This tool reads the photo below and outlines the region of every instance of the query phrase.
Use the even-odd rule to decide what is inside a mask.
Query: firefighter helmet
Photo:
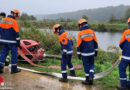
[[[20,13],[19,10],[15,9],[11,10],[11,13],[15,13],[17,16],[15,17],[20,17]]]
[[[54,28],[52,29],[54,34],[58,34],[57,29],[62,26],[60,24],[56,24],[52,27]]]

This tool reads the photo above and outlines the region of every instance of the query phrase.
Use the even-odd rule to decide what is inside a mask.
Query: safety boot
[[[3,67],[0,66],[0,74],[4,73],[3,72]]]
[[[69,76],[76,77],[75,73],[70,73]]]
[[[89,85],[93,85],[93,78],[91,77],[89,77]]]
[[[82,81],[82,84],[87,85],[89,85],[89,80],[86,80]]]
[[[5,66],[9,66],[9,63],[11,62],[5,61]]]
[[[126,87],[119,86],[115,87],[118,89],[116,90],[130,90],[125,86]]]
[[[130,86],[128,86],[127,89],[130,90]]]
[[[11,74],[17,73],[21,72],[21,69],[16,68],[18,69],[14,70],[11,70]]]
[[[70,70],[70,72],[69,76],[71,76],[76,77],[75,70]]]
[[[69,76],[77,77],[76,76],[75,71],[71,72],[70,72]]]
[[[59,81],[62,82],[68,82],[68,79],[66,78],[60,78]]]

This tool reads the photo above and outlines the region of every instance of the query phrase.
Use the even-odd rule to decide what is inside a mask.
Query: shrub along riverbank
[[[88,22],[89,26],[96,31],[101,32],[123,32],[126,28],[127,30],[127,26],[128,27],[126,23],[116,22],[111,23],[109,22],[104,21],[106,22],[90,22],[92,21]],[[57,23],[62,24],[60,25],[64,25],[62,26],[67,30],[80,30],[78,28],[78,24],[76,20],[63,20],[65,21],[59,20],[50,20],[46,19],[48,20],[38,21],[28,21],[29,23],[33,23],[31,24],[35,26],[38,28],[47,28],[52,29],[52,26]],[[25,19],[24,24],[29,27],[31,26],[29,26],[30,24],[29,25]],[[21,22],[22,24],[24,23],[22,22]]]
[[[61,54],[60,50],[61,52],[60,45],[58,40],[58,36],[56,36],[51,33],[44,32],[40,32],[34,25],[29,22],[26,22],[26,25],[25,23],[21,24],[20,35],[22,39],[27,39],[36,40],[40,42],[41,46],[45,48],[45,52],[50,54],[61,55]],[[113,50],[113,52],[107,52],[100,49],[99,50],[98,56],[95,59],[95,73],[98,73],[106,70],[112,66],[114,62],[118,59],[119,55],[118,50],[119,49],[111,47],[109,48]],[[97,80],[95,80],[95,84],[97,84],[101,85],[104,89],[109,90],[114,90],[114,89],[119,83],[118,68],[116,67],[109,75]],[[39,63],[40,65],[44,65],[47,66],[46,68],[32,67],[31,65],[27,64],[19,63],[19,65],[24,67],[37,70],[43,72],[56,72],[61,73],[61,70],[59,69],[54,69],[48,68],[48,66],[55,65],[59,65],[60,67],[60,60],[52,59],[46,59],[43,63]],[[75,65],[82,65],[82,61],[78,59],[77,60],[76,49],[76,42],[75,38],[73,38],[74,44],[74,52],[72,62]],[[83,70],[76,70],[76,75],[82,77],[84,77],[85,74],[83,68],[81,69]]]

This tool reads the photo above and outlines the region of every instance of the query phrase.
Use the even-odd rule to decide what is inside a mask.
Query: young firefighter
[[[66,66],[68,65],[70,72],[70,76],[75,76],[75,71],[71,62],[71,59],[73,51],[73,42],[71,38],[67,32],[65,32],[65,31],[61,25],[59,24],[55,24],[53,27],[53,33],[57,35],[59,35],[59,39],[61,46],[62,52],[61,67],[62,74],[62,78],[59,79],[59,81],[63,82],[67,82],[68,81],[67,76]]]
[[[6,13],[2,12],[0,14],[0,21],[4,19],[6,17]],[[8,66],[9,65],[9,61],[5,61],[5,66]],[[0,48],[1,50],[2,46],[0,43]]]
[[[77,47],[77,51],[78,57],[80,60],[82,56],[83,67],[84,66],[86,80],[81,82],[83,83],[82,84],[88,85],[87,84],[91,85],[93,84],[94,72],[94,57],[97,56],[98,44],[96,37],[96,36],[93,30],[89,28],[87,21],[88,20],[82,19],[81,18],[78,22],[79,27],[80,31],[78,34]]]
[[[120,45],[119,45],[122,50],[122,57],[121,61],[119,65],[119,70],[120,82],[121,86],[118,86],[117,89],[120,90],[130,90],[130,19],[129,17],[127,24],[128,22],[128,26],[129,26],[127,30],[124,31],[126,32],[124,32],[120,42]],[[128,65],[129,67],[129,80],[127,81],[126,69]]]
[[[0,22],[0,36],[1,34],[0,40],[0,44],[2,44],[2,47],[0,59],[0,73],[3,73],[4,63],[9,52],[10,49],[11,51],[11,71],[12,75],[14,73],[20,72],[21,70],[17,68],[17,47],[20,46],[20,42],[19,31],[18,22],[17,24],[16,17],[17,19],[20,15],[20,13],[17,9],[13,9],[11,12],[11,15],[9,15],[4,19]]]
[[[0,15],[0,20],[3,20],[6,16],[7,15],[3,12],[1,12]]]

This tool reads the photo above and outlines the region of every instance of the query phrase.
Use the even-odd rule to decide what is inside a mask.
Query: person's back
[[[81,31],[80,31],[78,35],[78,36],[82,41],[81,46],[81,50],[79,50],[83,53],[81,54],[86,53],[93,54],[93,56],[95,52],[95,48],[94,43],[95,45],[94,40],[94,34],[93,30],[89,29],[85,29]]]
[[[0,12],[0,23],[6,16],[6,14],[4,12]],[[0,46],[0,51],[1,51],[2,45],[1,43]],[[1,35],[0,34],[0,36],[1,36]],[[1,52],[0,53],[1,55]]]
[[[19,39],[18,28],[18,24],[16,20],[15,20],[13,16],[9,15],[9,16],[2,20],[0,26],[1,29],[0,30],[1,36],[0,41],[1,43],[10,44],[16,44],[16,40],[18,36]]]
[[[94,31],[89,28],[87,20],[83,19],[80,19],[78,22],[78,24],[80,31],[78,34],[77,46],[77,50],[78,58],[81,59],[82,59],[83,64],[85,73],[85,77],[86,77],[85,81],[82,81],[82,84],[88,85],[87,84],[91,85],[93,84],[94,72],[94,57],[97,56],[98,49],[98,45],[95,33],[94,32]]]
[[[61,48],[63,52],[64,55],[64,53],[67,54],[72,54],[73,50],[73,42],[71,38],[67,32],[64,31],[66,30],[61,30],[59,34],[59,39],[61,46]]]
[[[59,79],[59,81],[63,82],[67,82],[68,81],[67,76],[67,70],[66,66],[68,65],[70,72],[70,76],[75,76],[75,71],[72,64],[71,59],[73,52],[73,42],[71,38],[67,32],[65,32],[65,31],[61,25],[60,24],[56,24],[52,27],[54,28],[52,29],[54,34],[59,35],[59,39],[61,47],[62,54],[61,65],[62,78]]]
[[[125,30],[120,41],[120,44],[119,45],[122,51],[122,56],[119,66],[119,70],[120,82],[120,86],[117,87],[118,90],[129,90],[130,88],[130,76],[129,74],[129,79],[127,80],[126,68],[129,66],[130,68],[130,19],[129,17],[127,24],[128,22],[128,26],[129,26],[127,30]],[[130,69],[129,72],[130,74]]]
[[[125,29],[124,35],[123,33],[122,40],[120,42],[120,46],[122,50],[122,58],[126,59],[129,58],[130,60],[130,26],[126,31]]]
[[[9,54],[9,49],[11,52],[11,73],[14,74],[12,73],[17,73],[21,71],[21,70],[17,68],[17,54],[18,46],[20,46],[20,42],[19,31],[18,22],[17,24],[16,17],[17,19],[20,15],[19,11],[17,9],[13,9],[11,12],[11,15],[10,15],[4,19],[0,22],[0,36],[1,34],[0,39],[0,44],[2,44],[2,47],[0,59],[0,73],[3,73],[4,63],[8,54]]]

